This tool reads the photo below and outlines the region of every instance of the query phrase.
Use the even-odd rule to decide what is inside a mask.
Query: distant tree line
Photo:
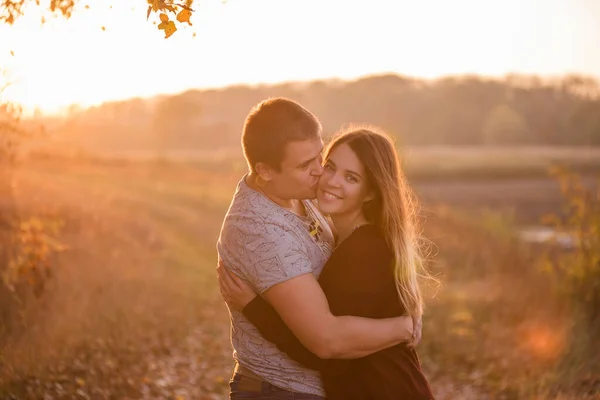
[[[47,124],[58,139],[77,144],[89,150],[207,150],[238,147],[243,120],[254,103],[271,96],[285,96],[298,101],[317,115],[322,121],[326,134],[330,134],[346,123],[371,123],[381,126],[397,137],[400,143],[410,145],[474,145],[489,146],[508,145],[593,146],[600,145],[600,84],[592,78],[574,75],[545,80],[535,76],[510,75],[501,80],[474,76],[452,77],[429,81],[389,74],[364,78],[354,81],[317,81],[305,83],[291,83],[269,86],[234,86],[222,89],[192,90],[176,95],[108,103],[85,110],[73,108],[68,118],[48,120]]]

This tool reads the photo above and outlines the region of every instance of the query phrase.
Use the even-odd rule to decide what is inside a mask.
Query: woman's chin
[[[331,201],[324,199],[320,196],[318,198],[318,203],[320,211],[326,214],[330,214],[335,213],[338,209],[339,208],[332,204],[331,205]]]

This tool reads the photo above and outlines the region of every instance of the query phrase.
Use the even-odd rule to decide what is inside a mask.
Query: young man
[[[217,245],[220,268],[225,268],[245,280],[273,306],[304,346],[321,358],[359,358],[412,338],[412,322],[409,317],[376,320],[350,316],[335,316],[331,314],[326,298],[316,280],[333,249],[334,239],[330,227],[310,199],[316,198],[316,187],[322,171],[321,152],[323,147],[320,124],[314,115],[297,103],[283,98],[272,98],[264,101],[255,106],[246,119],[242,136],[243,149],[250,171],[240,181],[225,219]],[[230,310],[232,342],[236,364],[230,384],[230,398],[279,399],[323,399],[324,393],[318,372],[303,367],[261,336],[257,329],[238,311]]]

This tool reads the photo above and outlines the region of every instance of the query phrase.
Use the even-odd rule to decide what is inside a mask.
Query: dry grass
[[[184,166],[135,163],[75,164],[48,161],[20,170],[15,193],[23,213],[42,210],[65,220],[62,240],[70,247],[59,258],[54,279],[42,298],[25,308],[23,329],[5,338],[0,379],[0,397],[22,399],[59,398],[126,399],[143,398],[224,399],[231,365],[227,312],[214,283],[215,244],[222,219],[240,175],[208,173]],[[424,339],[419,352],[439,399],[567,399],[598,395],[600,377],[589,368],[579,371],[583,364],[563,365],[573,340],[570,315],[555,301],[550,287],[534,267],[537,251],[518,244],[502,224],[483,226],[448,209],[435,207],[427,220],[426,233],[438,246],[436,270],[443,274],[444,284],[426,311]]]
[[[161,182],[161,176],[142,179],[134,169],[125,177],[117,171],[79,169],[62,175],[49,168],[24,172],[19,182],[17,194],[22,209],[51,209],[65,220],[64,242],[70,247],[61,257],[52,286],[41,300],[26,312],[26,329],[10,338],[5,350],[3,374],[6,394],[13,393],[19,398],[38,398],[43,391],[68,397],[74,392],[88,393],[93,398],[136,397],[143,393],[160,398],[186,388],[177,377],[172,387],[171,369],[181,368],[200,381],[186,384],[195,398],[206,398],[211,393],[222,393],[230,362],[226,309],[218,297],[213,284],[214,243],[224,205],[216,213],[204,203],[207,182],[193,181],[187,186],[192,196],[182,196],[180,204],[172,198],[181,186],[165,192],[151,189]],[[197,355],[187,357],[186,340],[190,339]],[[172,359],[188,362],[188,367],[173,365]],[[142,185],[128,184],[129,179],[136,179]],[[31,395],[26,395],[25,388],[34,388]]]
[[[422,180],[427,179],[454,178],[463,180],[468,179],[542,178],[547,177],[548,168],[557,164],[570,166],[574,171],[585,172],[600,172],[600,147],[594,147],[502,146],[487,147],[483,146],[411,146],[399,148],[408,176]],[[239,148],[223,148],[210,151],[196,150],[173,150],[162,152],[159,159],[156,152],[148,151],[102,152],[90,153],[68,150],[73,148],[64,146],[59,149],[37,150],[30,155],[35,158],[71,159],[81,163],[102,163],[106,165],[137,165],[162,161],[164,166],[174,163],[184,163],[214,172],[231,172],[239,174],[247,167]]]

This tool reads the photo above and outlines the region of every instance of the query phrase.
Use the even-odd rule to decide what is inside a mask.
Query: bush
[[[574,307],[574,311],[583,318],[583,322],[592,333],[600,333],[600,179],[596,179],[593,185],[585,185],[581,177],[563,168],[556,168],[551,171],[552,176],[559,182],[564,201],[563,213],[549,216],[544,220],[555,227],[557,236],[567,234],[573,239],[567,249],[554,251],[548,259],[546,270],[550,272],[555,280],[559,293]]]
[[[31,132],[23,127],[20,120],[20,108],[8,102],[1,101],[1,94],[8,85],[0,83],[0,347],[5,334],[12,330],[23,306],[32,295],[39,297],[42,293],[50,273],[50,261],[53,254],[62,249],[62,245],[58,242],[57,237],[61,226],[60,222],[50,218],[42,218],[34,214],[23,219],[18,210],[14,192],[13,178],[18,152],[24,138],[32,137]]]

